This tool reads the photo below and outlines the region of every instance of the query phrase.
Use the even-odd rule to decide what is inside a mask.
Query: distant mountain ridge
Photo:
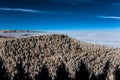
[[[0,30],[0,33],[15,33],[28,32],[37,32],[37,31],[25,30]],[[42,32],[41,30],[40,32]]]
[[[8,39],[17,38],[21,38],[25,37],[34,36],[40,34],[38,35],[42,34],[45,34],[47,32],[43,31],[39,31],[35,30],[36,31],[28,30],[0,30],[0,39]]]

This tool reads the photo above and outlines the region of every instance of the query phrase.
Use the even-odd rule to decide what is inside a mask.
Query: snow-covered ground
[[[0,33],[0,36],[11,36],[19,38],[29,36],[35,36],[47,34],[64,34],[70,36],[72,38],[82,41],[92,43],[104,45],[109,46],[115,47],[119,47],[120,49],[120,31],[46,31],[40,32],[42,31],[39,31],[35,32],[29,32],[15,33]]]

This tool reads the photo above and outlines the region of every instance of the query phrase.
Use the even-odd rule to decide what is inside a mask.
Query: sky
[[[0,30],[96,30],[115,29],[120,29],[120,0],[0,0]]]

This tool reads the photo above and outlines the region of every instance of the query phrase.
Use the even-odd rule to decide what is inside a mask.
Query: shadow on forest
[[[48,69],[44,64],[41,70],[38,74],[39,75],[35,75],[35,80],[51,80],[51,76],[50,78]]]
[[[71,78],[69,77],[69,73],[64,63],[60,63],[62,64],[57,68],[55,80],[106,80],[108,74],[107,73],[107,72],[109,68],[109,62],[106,62],[106,64],[103,69],[103,73],[97,76],[96,77],[93,73],[91,77],[90,78],[90,73],[86,65],[83,61],[81,61],[78,66],[78,68],[75,73],[75,78]],[[22,60],[20,60],[20,62],[16,65],[17,73],[13,78],[13,80],[33,80],[29,75],[29,73],[26,73],[23,66]],[[34,80],[51,80],[53,79],[49,76],[49,72],[48,69],[44,64],[42,68],[40,71],[36,76],[35,74]],[[7,71],[3,65],[3,61],[1,59],[0,61],[0,80],[10,80],[10,77],[8,73],[7,72]],[[114,74],[115,74],[115,80],[120,80],[120,69],[117,68],[119,67],[117,67]]]
[[[9,80],[10,78],[7,72],[7,71],[3,65],[3,62],[0,58],[0,80]]]

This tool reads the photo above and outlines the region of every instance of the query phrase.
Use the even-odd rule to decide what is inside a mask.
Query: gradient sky
[[[11,29],[17,30],[15,29],[24,30],[87,30],[106,29],[120,29],[120,0],[0,0],[0,27],[1,31],[2,29],[6,30]]]

